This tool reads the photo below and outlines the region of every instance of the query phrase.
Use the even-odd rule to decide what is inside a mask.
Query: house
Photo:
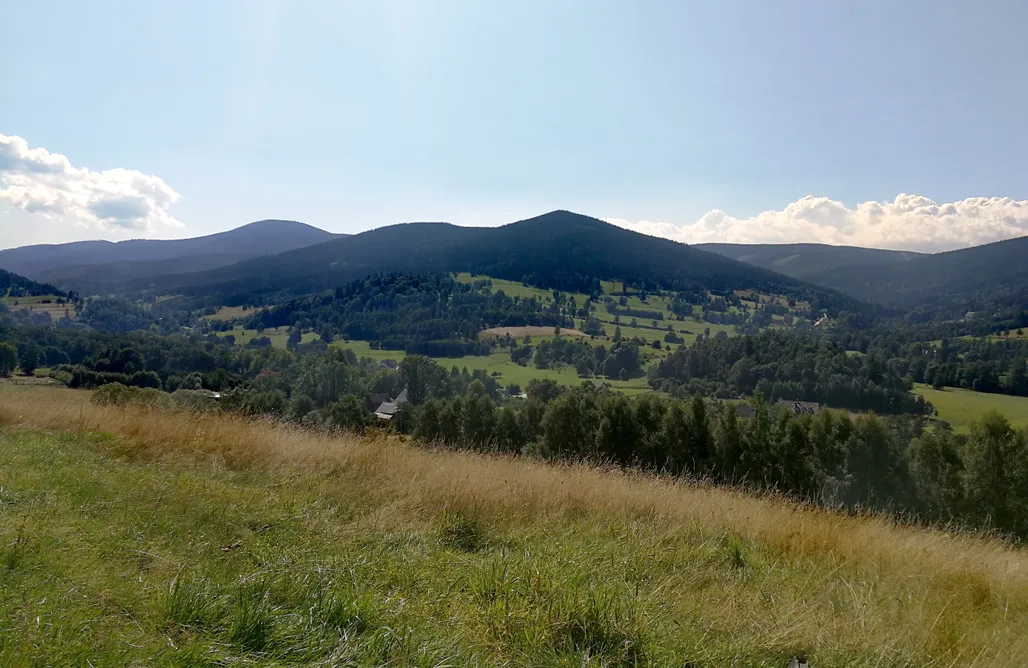
[[[408,403],[406,388],[398,394],[396,398],[391,401],[383,401],[374,411],[377,417],[384,420],[390,420],[396,413],[401,405]]]
[[[599,379],[593,378],[588,381],[593,387],[599,390],[604,390],[609,388],[609,384],[604,381]]]
[[[385,359],[380,362],[380,366],[390,369],[394,369],[394,370],[398,368],[398,362],[394,359]]]
[[[782,400],[781,403],[793,414],[799,415],[802,414],[808,414],[815,415],[821,413],[821,408],[820,404],[813,402],[794,401],[788,400]]]

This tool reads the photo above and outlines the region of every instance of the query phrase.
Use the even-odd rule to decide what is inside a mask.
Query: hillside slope
[[[425,272],[468,272],[560,289],[588,292],[598,288],[600,279],[615,279],[639,285],[668,288],[757,289],[782,292],[817,302],[822,308],[861,308],[853,300],[785,276],[674,242],[629,231],[589,217],[562,210],[495,228],[465,228],[442,223],[414,223],[391,226],[270,257],[264,257],[189,276],[167,276],[147,282],[139,281],[126,287],[202,297],[216,292],[231,304],[272,296],[293,296],[329,288],[372,273],[392,271]]]
[[[247,259],[321,243],[338,236],[299,222],[276,220],[262,220],[222,233],[180,240],[130,240],[118,242],[100,241],[73,242],[65,244],[28,246],[0,251],[0,267],[36,279],[60,285],[69,285],[83,292],[90,292],[114,282],[147,278],[170,272],[201,271]],[[178,262],[189,263],[177,267]]]
[[[12,294],[16,296],[45,296],[54,295],[60,297],[70,297],[68,293],[59,290],[53,285],[38,282],[17,274],[0,269],[0,297],[5,297]]]
[[[554,467],[538,461],[415,449],[392,439],[320,436],[222,415],[128,411],[91,405],[85,393],[53,389],[6,390],[0,385],[0,474],[5,522],[0,523],[0,665],[140,664],[207,665],[214,663],[351,665],[786,666],[791,656],[803,653],[813,666],[1023,666],[1028,659],[1028,555],[998,541],[910,528],[872,517],[842,515],[727,490],[578,466]]]
[[[808,280],[843,291],[857,297],[892,306],[911,308],[919,306],[958,316],[965,311],[992,310],[1006,308],[1023,308],[1028,302],[1028,236],[970,248],[917,257],[908,261],[886,265],[857,265],[824,270],[807,276]]]
[[[877,267],[903,263],[922,256],[922,253],[808,243],[782,244],[738,244],[706,243],[694,247],[803,280],[846,266]]]

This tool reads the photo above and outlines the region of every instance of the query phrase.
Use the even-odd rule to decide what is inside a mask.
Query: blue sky
[[[271,217],[301,220],[329,230],[352,232],[401,221],[441,220],[470,225],[499,224],[563,207],[685,241],[821,241],[933,250],[1028,233],[1028,49],[1028,4],[1005,2],[708,2],[660,1],[384,2],[5,2],[0,59],[0,136],[0,247],[86,238],[200,235]],[[53,153],[68,160],[53,168]]]

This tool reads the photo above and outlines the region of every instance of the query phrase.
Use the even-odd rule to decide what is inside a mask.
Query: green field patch
[[[249,344],[254,339],[266,336],[270,339],[273,347],[286,349],[288,340],[289,328],[284,326],[275,328],[267,328],[262,332],[252,329],[246,329],[238,327],[222,332],[217,332],[217,336],[224,337],[231,335],[235,337],[235,344],[244,346]],[[302,333],[302,343],[308,343],[320,339],[320,335],[313,332]]]
[[[233,307],[225,306],[221,306],[215,314],[207,315],[202,316],[202,319],[217,321],[230,321],[235,319],[248,317],[263,310],[265,307],[249,308],[245,309],[241,306]]]
[[[998,394],[983,393],[960,388],[946,388],[937,390],[928,385],[918,384],[913,391],[934,405],[938,413],[938,417],[951,425],[956,432],[967,433],[972,422],[979,419],[990,410],[994,410],[1005,416],[1015,427],[1028,426],[1028,397],[1020,397]]]
[[[488,280],[492,282],[492,288],[493,292],[503,291],[508,297],[519,297],[523,299],[534,298],[544,303],[553,301],[553,290],[543,289],[525,285],[518,282],[461,272],[455,275],[457,281],[468,284],[472,284],[477,281]],[[573,296],[580,308],[588,299],[588,295],[572,292],[563,294],[569,298]]]
[[[49,313],[53,321],[66,317],[74,320],[75,316],[74,304],[67,302],[63,304],[57,304],[59,297],[52,295],[44,295],[42,296],[4,297],[0,298],[0,302],[12,310],[28,311],[32,313]]]

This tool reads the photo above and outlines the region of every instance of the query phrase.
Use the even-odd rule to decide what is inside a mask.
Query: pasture
[[[1009,419],[1013,426],[1018,427],[1028,426],[1028,397],[1018,397],[1006,395],[982,393],[960,388],[945,388],[937,391],[929,385],[918,384],[913,391],[933,404],[937,410],[939,418],[948,422],[956,432],[967,433],[970,424],[990,410],[995,410]]]
[[[266,329],[261,333],[253,329],[245,329],[241,327],[236,327],[232,329],[224,332],[217,332],[218,336],[223,338],[229,335],[234,336],[236,345],[240,345],[244,346],[254,339],[265,336],[270,339],[273,347],[287,349],[288,334],[289,329],[285,327],[270,328]],[[302,342],[307,343],[321,338],[317,333],[307,332],[302,335]]]
[[[12,310],[21,310],[33,313],[48,313],[54,321],[67,317],[71,319],[75,318],[74,305],[70,303],[56,304],[58,297],[51,295],[46,296],[2,297],[0,301]]]
[[[215,314],[202,316],[202,319],[217,321],[229,321],[248,317],[262,310],[267,307],[246,308],[239,306],[235,307],[221,306]]]

